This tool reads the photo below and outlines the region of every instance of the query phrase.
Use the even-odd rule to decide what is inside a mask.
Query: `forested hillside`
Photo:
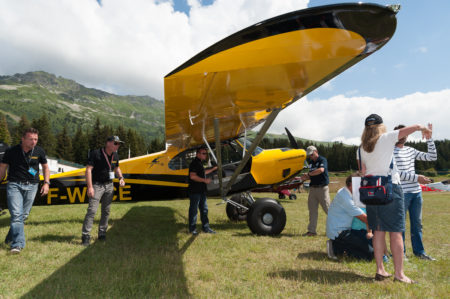
[[[120,96],[84,86],[74,81],[53,75],[45,72],[40,71],[23,74],[16,74],[12,76],[0,76],[0,112],[6,115],[7,121],[10,128],[14,128],[23,116],[30,120],[41,118],[43,114],[47,116],[51,132],[58,135],[65,125],[68,134],[72,136],[80,125],[85,130],[94,124],[97,118],[102,124],[114,127],[121,126],[134,129],[147,143],[157,137],[162,138],[164,134],[164,103],[148,96]]]

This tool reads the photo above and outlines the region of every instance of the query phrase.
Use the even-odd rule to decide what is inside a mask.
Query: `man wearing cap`
[[[8,169],[8,183],[6,188],[8,208],[11,214],[10,229],[4,242],[11,245],[10,253],[18,255],[25,246],[24,221],[27,219],[32,207],[37,192],[40,179],[39,174],[39,164],[41,164],[43,172],[44,182],[40,191],[40,195],[43,196],[47,194],[49,190],[50,180],[50,173],[45,152],[42,148],[36,145],[38,141],[38,130],[31,128],[24,130],[21,140],[21,143],[6,150],[0,165],[0,183],[5,176]]]
[[[119,183],[122,188],[125,184],[121,171],[119,167],[119,160],[117,150],[122,142],[118,136],[112,136],[107,138],[105,147],[91,151],[89,155],[88,162],[86,168],[86,174],[87,194],[89,198],[89,204],[82,228],[82,245],[89,246],[90,242],[90,231],[92,230],[93,220],[100,201],[101,203],[101,217],[98,230],[98,239],[102,241],[106,240],[106,233],[108,226],[108,222],[113,195],[113,180],[116,174],[119,179]]]
[[[330,204],[330,200],[328,184],[329,184],[328,170],[327,159],[319,155],[316,147],[311,145],[312,146],[307,147],[307,155],[309,159],[309,172],[305,174],[300,178],[303,180],[310,180],[310,187],[308,199],[309,219],[308,230],[303,236],[316,236],[317,234],[316,230],[318,215],[318,205],[320,204],[327,215]]]

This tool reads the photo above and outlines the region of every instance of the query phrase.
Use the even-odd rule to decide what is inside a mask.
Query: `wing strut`
[[[281,111],[281,108],[274,108],[265,121],[261,129],[257,134],[250,147],[244,156],[238,167],[237,167],[224,190],[223,189],[222,194],[226,195],[231,188],[240,173],[250,158],[253,152],[261,141],[280,111]]]
[[[215,117],[214,122],[215,141],[216,145],[216,153],[217,157],[216,161],[218,168],[218,173],[219,185],[220,195],[223,199],[224,198],[223,185],[222,178],[223,180],[222,173],[222,168],[221,149],[220,132],[219,123],[219,119]]]

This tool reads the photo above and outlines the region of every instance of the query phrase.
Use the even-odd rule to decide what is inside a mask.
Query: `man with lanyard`
[[[87,194],[89,198],[89,204],[82,228],[82,245],[89,246],[90,242],[90,231],[92,230],[93,222],[99,204],[101,201],[101,217],[98,230],[98,240],[102,241],[106,240],[106,233],[108,226],[108,222],[113,195],[113,180],[116,174],[119,179],[119,183],[122,188],[125,184],[121,171],[119,167],[119,162],[117,150],[122,142],[118,136],[112,136],[107,138],[105,147],[91,151],[89,155],[88,162],[86,168],[86,174]]]
[[[319,155],[316,147],[311,145],[312,146],[307,147],[307,155],[310,161],[309,168],[309,172],[305,174],[301,177],[302,181],[310,179],[310,187],[308,199],[309,219],[308,231],[302,236],[315,236],[317,235],[316,231],[318,215],[318,205],[320,204],[327,215],[330,204],[329,190],[328,186],[329,182],[327,159]]]
[[[188,180],[189,184],[188,188],[188,192],[190,200],[189,215],[189,232],[194,235],[198,234],[196,227],[198,209],[200,209],[200,213],[203,232],[208,233],[215,234],[215,231],[212,230],[209,225],[208,212],[208,208],[206,198],[207,184],[211,183],[211,179],[204,176],[216,170],[218,166],[215,166],[205,171],[203,164],[207,157],[207,152],[206,148],[202,147],[197,149],[196,156],[189,166],[189,175]]]
[[[24,222],[28,217],[37,192],[39,180],[39,164],[41,164],[44,178],[44,182],[40,192],[41,196],[45,196],[49,190],[49,183],[50,173],[45,152],[42,148],[36,145],[38,141],[38,132],[35,128],[30,128],[25,130],[22,136],[20,144],[10,148],[6,151],[0,164],[0,182],[5,176],[7,168],[8,170],[7,199],[8,208],[11,215],[11,222],[10,229],[5,240],[5,244],[10,244],[11,248],[10,252],[18,255],[25,246]]]

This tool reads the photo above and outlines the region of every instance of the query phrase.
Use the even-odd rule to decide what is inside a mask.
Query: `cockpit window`
[[[196,154],[196,149],[191,149],[180,153],[173,158],[171,160],[168,165],[170,169],[174,170],[187,169],[194,158],[195,158]]]
[[[257,146],[254,151],[253,150],[252,156],[256,156],[262,152],[264,150],[258,146]],[[253,144],[247,139],[245,143],[246,145],[245,147],[247,151],[251,146]],[[240,146],[243,147],[244,143],[244,138],[240,138],[236,140],[238,141]]]

